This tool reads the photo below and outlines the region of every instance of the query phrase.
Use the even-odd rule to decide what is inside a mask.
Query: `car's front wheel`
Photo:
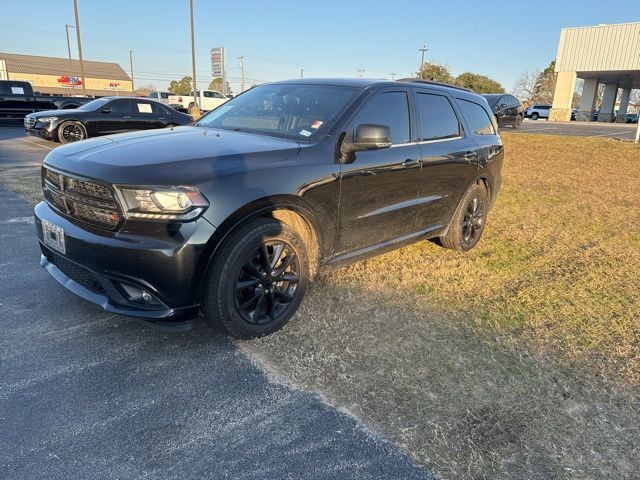
[[[235,338],[254,338],[272,333],[284,326],[296,311],[303,297],[309,277],[309,268],[305,246],[297,232],[287,225],[272,219],[261,218],[253,221],[232,234],[224,242],[216,253],[208,272],[203,295],[203,312],[208,323],[222,326]]]
[[[64,121],[58,128],[57,135],[58,133],[58,139],[60,143],[64,144],[82,140],[87,138],[86,131],[84,127],[80,122],[72,121]]]
[[[533,120],[538,120],[539,116],[539,114],[535,112],[533,113],[532,113],[530,117],[532,121]]]
[[[489,206],[489,197],[486,189],[483,185],[474,184],[467,191],[461,201],[455,213],[448,230],[445,236],[440,237],[440,242],[444,247],[459,251],[466,251],[476,246],[480,239],[484,229]]]

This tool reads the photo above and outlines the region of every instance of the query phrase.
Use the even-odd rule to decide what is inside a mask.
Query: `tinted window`
[[[477,135],[487,135],[496,134],[491,119],[483,107],[475,103],[466,100],[458,99],[458,104],[469,127],[472,132]]]
[[[204,97],[211,98],[224,98],[223,95],[217,92],[211,91],[204,91],[203,93]]]
[[[112,113],[131,113],[131,104],[130,100],[126,99],[116,100],[112,101],[105,107],[110,108]]]
[[[409,142],[410,137],[408,100],[406,92],[390,92],[377,95],[368,101],[358,113],[354,122],[354,126],[365,124],[385,125],[391,128],[392,144],[400,144]]]
[[[170,94],[166,92],[161,92],[161,98],[166,99],[168,98]]]
[[[417,93],[416,98],[420,121],[420,141],[449,138],[460,136],[460,131],[458,119],[447,97],[441,95],[421,93]]]
[[[511,106],[519,106],[520,104],[519,100],[515,97],[511,95],[507,96],[508,100],[508,104]]]

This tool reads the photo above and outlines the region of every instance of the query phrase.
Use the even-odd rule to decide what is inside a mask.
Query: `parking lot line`
[[[49,150],[51,150],[56,147],[49,147],[36,142],[31,141],[27,139],[21,138],[17,139],[19,140],[33,145]]]
[[[595,134],[590,136],[599,137],[610,136],[619,135],[623,135],[628,134],[633,132],[631,131],[618,131],[620,132],[615,132],[603,134]]]
[[[523,128],[523,132],[541,131],[558,130],[558,128],[554,127],[540,127],[542,128],[524,129]]]

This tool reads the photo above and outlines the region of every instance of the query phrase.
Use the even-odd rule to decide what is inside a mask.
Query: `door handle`
[[[403,167],[412,167],[416,166],[420,164],[420,160],[418,159],[406,159],[402,164]]]
[[[159,120],[166,120],[166,117],[159,117]]]
[[[124,116],[121,118],[126,119],[130,119],[133,117],[129,116]]]

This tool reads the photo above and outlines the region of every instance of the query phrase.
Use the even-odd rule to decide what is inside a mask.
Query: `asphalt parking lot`
[[[412,463],[398,448],[366,429],[356,420],[326,404],[317,396],[277,382],[263,374],[227,337],[196,322],[191,332],[164,333],[106,312],[66,291],[39,266],[40,257],[29,203],[0,187],[0,275],[2,282],[0,300],[0,478],[13,479],[127,478],[308,479],[414,479],[433,478],[430,473]],[[23,136],[21,127],[0,127],[0,167],[36,166],[55,144]]]
[[[516,131],[509,127],[505,127],[501,129],[501,133],[530,133],[569,136],[589,136],[614,138],[624,140],[634,140],[637,125],[633,124],[613,124],[593,122],[551,122],[544,120],[534,120],[525,119],[520,129]]]

